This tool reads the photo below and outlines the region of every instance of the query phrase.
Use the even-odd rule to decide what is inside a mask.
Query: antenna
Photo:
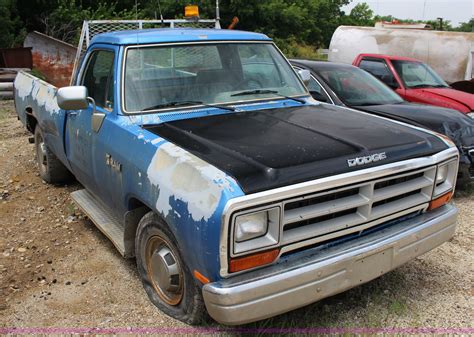
[[[220,15],[219,4],[219,0],[216,0],[216,21],[219,22],[220,20]]]
[[[161,23],[163,26],[164,20],[162,13],[160,2],[160,0],[157,0],[158,8],[160,16]]]
[[[426,6],[426,0],[424,0],[423,7],[423,12],[422,16],[423,20],[425,20],[425,16]]]

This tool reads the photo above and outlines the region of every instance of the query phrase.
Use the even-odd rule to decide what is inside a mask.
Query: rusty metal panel
[[[384,29],[368,27],[339,26],[332,37],[329,50],[329,61],[351,64],[359,53],[372,53],[411,57],[422,61],[428,64],[446,81],[450,83],[472,78],[472,53],[474,49],[474,34],[470,33],[435,31],[408,29]]]
[[[35,31],[28,34],[24,42],[24,47],[32,47],[32,53],[33,67],[37,69],[45,76],[47,81],[57,87],[68,86],[72,75],[77,48],[69,44],[41,33]]]
[[[26,48],[21,47],[17,48],[10,48],[0,49],[0,68],[32,68],[32,57],[31,48]]]

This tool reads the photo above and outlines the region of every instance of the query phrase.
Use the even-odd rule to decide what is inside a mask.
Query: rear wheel
[[[145,290],[152,303],[169,316],[190,324],[198,324],[204,319],[206,310],[203,301],[200,288],[192,276],[182,258],[175,238],[162,219],[151,211],[143,217],[138,226],[135,246],[137,266]]]
[[[44,140],[43,134],[39,126],[36,126],[34,134],[35,145],[36,159],[38,164],[39,172],[41,178],[48,183],[55,184],[62,183],[66,182],[71,179],[71,174],[68,170],[51,151],[47,146]]]

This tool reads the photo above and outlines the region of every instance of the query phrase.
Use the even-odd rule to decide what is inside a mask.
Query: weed
[[[67,214],[72,216],[75,215],[76,211],[75,209],[75,205],[71,203],[69,204],[68,204],[66,208]]]
[[[389,312],[391,313],[399,316],[405,314],[407,311],[407,307],[404,301],[403,301],[396,299],[394,300],[393,300],[389,307]]]

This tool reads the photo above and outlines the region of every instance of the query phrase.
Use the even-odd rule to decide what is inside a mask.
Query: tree
[[[226,27],[235,15],[240,18],[240,22],[237,28],[251,31],[262,32],[274,38],[282,49],[287,50],[301,44],[306,51],[311,49],[328,45],[334,31],[341,23],[345,15],[341,10],[341,6],[348,4],[349,0],[222,0],[220,2],[222,27]],[[135,0],[15,0],[0,0],[16,2],[13,7],[22,9],[18,14],[20,18],[20,22],[28,31],[37,30],[68,42],[75,43],[84,19],[132,19],[137,17],[135,9]],[[192,2],[199,5],[201,17],[212,19],[215,15],[214,0],[138,0],[138,17],[151,19],[160,17],[159,7],[165,19],[183,17],[184,6]],[[353,14],[358,18],[363,17],[364,11],[360,13]],[[19,29],[8,25],[14,33]]]
[[[42,31],[48,35],[73,44],[77,44],[82,26],[83,20],[128,19],[135,19],[137,16],[142,17],[141,11],[136,11],[134,7],[131,9],[124,9],[119,11],[116,9],[117,3],[113,2],[112,3],[100,2],[96,3],[95,7],[82,7],[81,1],[71,0],[58,0],[58,6],[49,13],[40,16],[40,21],[42,25]]]
[[[374,22],[374,12],[372,11],[367,3],[358,3],[351,11],[349,16],[357,25],[368,26],[373,26]]]
[[[453,29],[453,30],[461,32],[473,32],[474,34],[474,18],[472,18],[467,22],[462,23],[457,27]]]
[[[12,0],[0,0],[0,16],[2,19],[2,23],[0,26],[0,48],[7,48],[16,46],[22,44],[25,34],[25,30],[22,27],[21,21],[17,13],[16,1]]]

